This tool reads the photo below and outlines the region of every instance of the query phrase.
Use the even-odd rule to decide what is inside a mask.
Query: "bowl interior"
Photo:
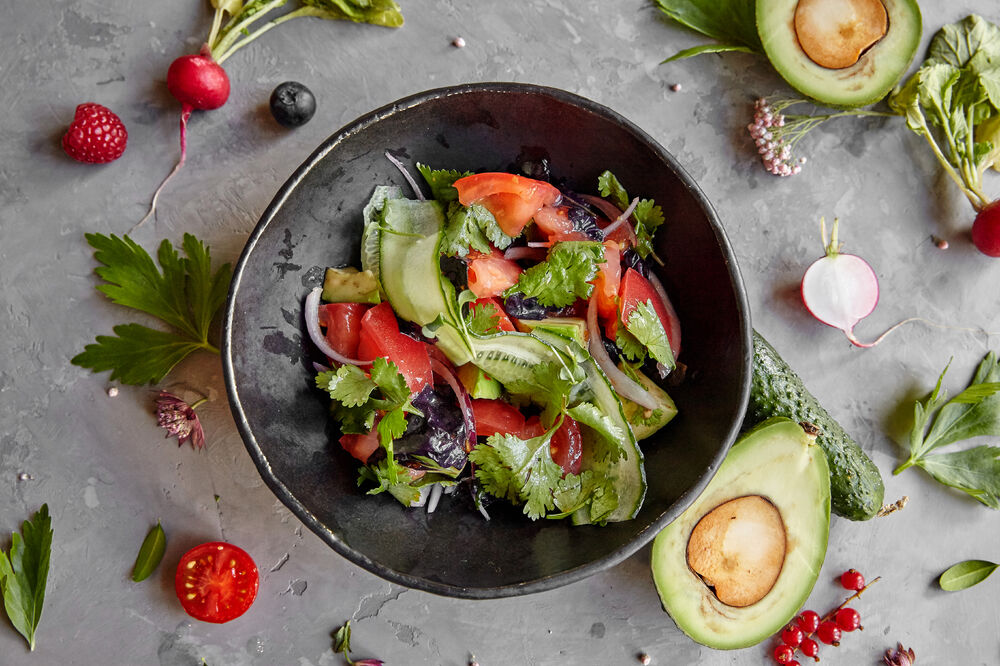
[[[225,317],[223,351],[227,386],[238,427],[265,481],[304,523],[346,558],[392,581],[436,593],[467,597],[496,597],[538,591],[576,580],[628,557],[682,510],[707,482],[736,435],[746,405],[749,371],[750,330],[745,295],[732,253],[709,203],[672,157],[635,126],[608,109],[563,91],[517,84],[478,84],[427,92],[390,105],[356,121],[325,142],[280,191],[252,235],[237,266]],[[338,429],[328,422],[327,401],[313,384],[315,354],[305,332],[301,306],[307,291],[320,283],[326,266],[358,265],[362,209],[376,184],[394,183],[410,191],[404,179],[383,155],[387,149],[412,169],[416,161],[438,168],[478,171],[510,169],[522,159],[548,159],[556,183],[584,193],[595,193],[599,173],[611,169],[631,194],[657,200],[668,218],[657,234],[657,250],[666,265],[657,270],[678,312],[684,329],[681,360],[689,369],[687,381],[670,391],[679,408],[679,417],[643,445],[648,483],[646,502],[636,520],[601,527],[571,527],[567,521],[530,521],[512,506],[493,504],[489,523],[459,498],[444,498],[435,513],[404,509],[388,495],[368,496],[356,486],[357,464],[337,443]]]

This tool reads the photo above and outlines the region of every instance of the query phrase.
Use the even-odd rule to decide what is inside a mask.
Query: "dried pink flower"
[[[382,660],[371,658],[365,658],[367,659],[355,660],[352,662],[353,666],[384,666],[384,662]]]
[[[156,400],[158,425],[167,431],[166,437],[177,436],[179,446],[190,440],[192,447],[197,450],[203,448],[205,444],[204,431],[195,410],[197,406],[205,402],[204,398],[189,406],[186,402],[174,394],[161,390]]]
[[[908,649],[904,648],[901,643],[897,643],[897,647],[895,650],[891,649],[887,649],[883,661],[886,666],[912,666],[915,661],[915,654],[912,648]]]

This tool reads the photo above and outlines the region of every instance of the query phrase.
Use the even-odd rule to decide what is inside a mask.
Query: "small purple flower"
[[[196,407],[204,402],[204,398],[189,406],[186,402],[177,396],[161,390],[156,400],[158,425],[167,431],[166,437],[177,436],[179,446],[190,440],[192,447],[197,450],[203,448],[205,444],[204,431],[195,410]]]
[[[885,666],[912,666],[915,661],[915,654],[912,648],[908,649],[904,648],[901,643],[897,643],[897,647],[895,650],[891,649],[887,650],[883,659]]]

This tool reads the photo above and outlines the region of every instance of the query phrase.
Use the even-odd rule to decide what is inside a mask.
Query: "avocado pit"
[[[784,563],[787,544],[785,526],[779,511],[770,501],[759,495],[748,495],[724,502],[703,516],[692,530],[687,546],[687,561],[689,566],[706,584],[714,589],[715,596],[724,604],[735,607],[744,607],[752,605],[763,599],[776,583]]]
[[[858,61],[862,53],[883,38],[888,30],[888,14],[881,0],[799,0],[794,13],[794,28],[799,45],[808,58],[821,67],[832,69],[841,69],[849,67]]]

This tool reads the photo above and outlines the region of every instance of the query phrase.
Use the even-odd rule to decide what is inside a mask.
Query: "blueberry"
[[[272,93],[270,99],[270,109],[276,121],[284,127],[299,127],[309,121],[314,115],[316,108],[316,101],[314,95],[307,87],[300,83],[292,81],[287,81],[277,86]]]

